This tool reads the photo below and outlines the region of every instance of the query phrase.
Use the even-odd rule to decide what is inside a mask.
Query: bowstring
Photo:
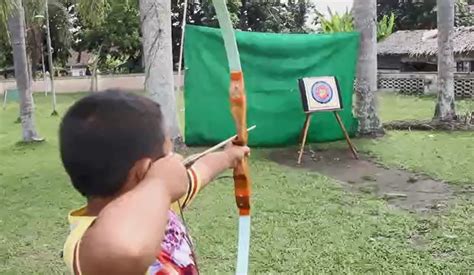
[[[177,202],[178,203],[179,213],[180,211],[179,215],[180,215],[185,229],[187,234],[185,234],[185,240],[191,249],[193,258],[194,258],[194,263],[198,272],[199,273],[200,273],[198,263],[198,261],[195,248],[196,248],[194,244],[190,238],[191,234],[184,215],[183,207],[179,199]]]

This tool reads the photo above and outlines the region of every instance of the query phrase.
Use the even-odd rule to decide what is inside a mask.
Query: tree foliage
[[[45,0],[24,0],[24,4],[26,27],[26,39],[27,53],[33,75],[35,77],[35,72],[41,61],[41,55],[46,52],[45,4]],[[48,0],[48,8],[50,16],[52,45],[54,50],[53,55],[54,60],[60,64],[64,64],[67,60],[69,56],[69,52],[72,42],[70,15],[67,8],[68,0]],[[0,31],[0,68],[5,68],[13,66],[13,57],[7,31]],[[10,0],[1,0],[5,2]]]
[[[390,16],[386,15],[383,16],[381,20],[377,23],[377,40],[379,41],[384,39],[392,34],[394,30],[396,16],[392,13],[391,12]]]
[[[322,13],[318,13],[318,19],[320,24],[321,32],[325,33],[346,32],[350,32],[354,31],[354,18],[351,12],[347,11],[341,15],[337,13],[333,13],[331,9],[328,7],[329,17],[330,18],[326,18]]]
[[[394,0],[378,0],[378,9],[377,9],[379,20],[386,14],[392,12],[396,15],[395,26],[395,30],[429,29],[433,29],[437,27],[437,17],[436,0],[426,0],[422,1],[408,0],[404,1]],[[456,11],[455,18],[456,26],[474,26],[474,15],[470,10],[468,6],[472,3],[465,0],[456,0]]]
[[[303,33],[307,32],[305,25],[308,13],[314,10],[314,6],[307,0],[290,0],[284,3],[269,1],[258,2],[246,0],[228,0],[227,5],[234,27],[241,30],[248,31],[264,32],[285,33]],[[218,21],[211,0],[202,0],[200,1],[190,1],[188,5],[187,22],[196,25],[214,27],[218,27]],[[181,35],[181,24],[183,16],[183,3],[177,4],[173,0],[173,50],[174,62],[177,63],[179,58],[179,51]]]
[[[6,35],[0,35],[0,69],[5,68],[7,68],[13,66],[13,58],[11,44],[8,36]],[[7,75],[5,71],[4,76],[6,76]]]
[[[241,8],[240,16],[242,19],[238,27],[243,30],[250,31],[284,33],[304,33],[308,32],[305,26],[308,13],[314,11],[314,6],[308,1],[303,0],[295,1],[290,0],[283,3],[270,1],[264,2],[248,1],[245,6]]]
[[[8,30],[7,22],[10,15],[15,7],[15,2],[8,0],[0,0],[0,69],[12,66],[13,64],[12,50]]]
[[[458,26],[474,26],[474,13],[470,11],[469,4],[466,0],[459,0],[456,2],[455,9],[456,13],[455,20],[455,25]]]
[[[98,55],[98,65],[100,70],[104,72],[137,72],[142,71],[142,51],[138,0],[50,0],[49,11],[51,23],[51,32],[54,62],[60,67],[66,65],[71,48],[77,51],[85,51]],[[286,33],[301,33],[310,32],[306,28],[307,15],[314,10],[314,6],[307,0],[289,0],[285,2],[272,2],[268,1],[258,2],[247,0],[228,0],[227,5],[233,24],[235,28],[247,31]],[[26,4],[28,31],[27,35],[28,51],[34,69],[40,60],[42,54],[45,50],[45,41],[44,16],[44,0],[24,0]],[[188,1],[187,23],[201,26],[218,27],[218,23],[214,8],[211,0]],[[174,63],[178,62],[184,1],[172,0],[172,25],[173,53]],[[0,55],[0,68],[12,65],[11,50],[8,46],[8,39],[0,34],[0,44],[2,48]],[[3,10],[0,4],[0,17]],[[10,0],[0,0],[6,3]]]
[[[91,25],[91,18],[85,19],[80,12],[77,21],[77,26],[74,34],[75,42],[74,49],[80,52],[85,51],[97,54],[99,59],[98,63],[100,72],[134,72],[141,69],[141,59],[142,51],[140,33],[140,21],[137,1],[117,0],[109,2],[108,7],[103,19],[97,18]],[[103,16],[99,13],[94,16]]]
[[[0,0],[0,31],[2,32],[6,32],[8,28],[7,27],[7,21],[10,15],[15,7],[15,2],[10,0]]]
[[[82,17],[84,21],[87,25],[94,26],[98,26],[102,24],[106,19],[107,14],[110,9],[110,3],[119,3],[119,0],[77,0],[77,11]]]
[[[47,55],[46,38],[46,11],[45,0],[25,0],[25,17],[27,29],[27,35],[26,39],[27,47],[27,53],[32,66],[33,77],[41,61],[41,54]],[[67,1],[61,0],[48,0],[48,9],[49,15],[52,47],[53,49],[53,59],[57,65],[63,64],[68,60],[69,54],[69,50],[72,45],[72,35],[70,31],[71,27],[71,16],[68,11],[67,6]]]
[[[318,13],[317,21],[320,25],[320,31],[323,33],[350,32],[355,31],[354,21],[354,17],[352,13],[347,10],[341,15],[337,13],[333,13],[331,9],[328,8],[329,18],[324,17],[321,13]],[[391,12],[390,16],[384,15],[378,23],[377,21],[377,40],[381,40],[387,37],[393,33],[395,22],[396,16]]]

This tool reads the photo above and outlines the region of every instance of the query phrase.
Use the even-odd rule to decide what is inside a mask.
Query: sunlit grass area
[[[309,171],[281,166],[268,160],[265,151],[256,150],[252,155],[251,164],[254,193],[250,267],[252,274],[383,273],[430,273],[468,274],[474,272],[474,208],[471,196],[459,196],[446,211],[437,215],[421,216],[388,207],[384,201],[367,194],[350,193],[342,189],[334,180]],[[83,204],[84,200],[73,190],[59,160],[57,133],[60,117],[51,117],[51,98],[38,94],[35,98],[37,124],[40,134],[46,138],[46,143],[30,145],[17,144],[21,136],[20,125],[14,123],[18,115],[18,106],[11,102],[5,111],[0,110],[0,260],[0,274],[65,274],[65,269],[59,254],[68,231],[66,219],[68,210]],[[389,132],[385,137],[376,141],[364,140],[357,141],[359,147],[390,166],[398,166],[432,175],[437,178],[470,187],[474,181],[472,133]],[[205,189],[185,215],[198,252],[198,262],[203,274],[228,274],[233,272],[236,260],[237,214],[234,198],[232,179],[220,179]],[[418,118],[430,118],[433,111],[433,100],[382,94],[380,110],[383,120]],[[58,95],[58,110],[60,115],[83,94]],[[412,236],[421,236],[424,242],[413,244]]]

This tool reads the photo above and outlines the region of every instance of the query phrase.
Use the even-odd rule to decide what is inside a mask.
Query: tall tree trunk
[[[33,67],[35,62],[33,62],[34,58],[34,52],[36,49],[34,46],[30,47],[29,46],[30,43],[35,44],[33,41],[35,36],[34,31],[34,27],[29,28],[29,27],[26,16],[24,21],[25,29],[25,40],[26,50],[28,69],[28,76],[30,80],[31,84],[29,85],[31,86],[34,80],[33,72],[35,71]],[[27,6],[23,6],[23,12],[24,14],[28,14]]]
[[[380,120],[377,113],[377,100],[376,96],[377,86],[377,37],[376,16],[377,0],[355,0],[353,9],[356,29],[361,33],[359,57],[357,68],[356,91],[356,112],[359,122],[359,134],[362,136],[378,136],[384,133]]]
[[[45,96],[47,96],[49,88],[49,86],[47,80],[45,65],[44,52],[44,48],[42,44],[41,60],[42,66],[43,79],[44,89]]]
[[[100,57],[103,45],[100,45],[100,46],[97,53],[94,57],[94,60],[91,69],[91,81],[90,92],[98,92],[98,64],[100,60]],[[83,53],[79,53],[80,55]]]
[[[16,84],[20,94],[20,115],[22,130],[23,141],[27,142],[38,141],[42,139],[38,137],[34,121],[34,111],[31,84],[28,69],[29,71],[26,51],[25,36],[25,17],[22,2],[21,0],[15,0],[16,7],[10,16],[8,24],[13,52]]]
[[[454,90],[454,71],[455,65],[453,49],[454,23],[454,1],[438,0],[437,2],[438,34],[438,100],[435,109],[434,119],[442,121],[452,121],[455,117]]]
[[[182,145],[182,138],[179,126],[175,92],[174,91],[173,66],[171,27],[171,1],[167,0],[139,0],[140,8],[141,26],[142,30],[145,67],[145,88],[152,99],[160,104],[164,115],[167,128],[169,134],[176,145]]]
[[[51,35],[50,30],[49,9],[48,0],[46,0],[45,3],[45,10],[47,38],[48,56],[48,60],[50,75],[51,90],[52,98],[52,104],[53,110],[51,115],[55,116],[58,115],[56,107],[57,106],[54,79],[55,76],[53,60],[52,51]]]

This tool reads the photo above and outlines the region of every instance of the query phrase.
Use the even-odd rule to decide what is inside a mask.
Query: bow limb
[[[230,70],[230,72],[242,72],[241,68],[240,57],[238,50],[237,44],[234,31],[228,10],[225,1],[227,0],[213,0],[213,4],[215,8],[221,32],[224,42],[225,48]]]
[[[249,251],[250,241],[250,205],[251,183],[247,159],[245,158],[234,168],[233,175],[235,188],[235,195],[236,201],[239,211],[239,235],[238,248],[237,267],[236,274],[247,274],[248,270]],[[248,133],[246,126],[246,98],[242,73],[233,71],[231,75],[230,100],[231,110],[236,126],[237,133],[237,137],[233,144],[242,146],[247,145]]]
[[[229,64],[230,75],[231,79],[229,92],[231,111],[236,127],[237,137],[233,144],[243,146],[247,145],[248,135],[246,119],[247,105],[243,75],[241,67],[240,58],[234,32],[228,11],[226,5],[225,0],[213,0],[223,39]],[[236,274],[247,274],[248,270],[249,249],[250,237],[250,204],[251,184],[247,159],[243,159],[234,169],[233,174],[235,189],[235,195],[237,206],[239,210],[239,239],[238,244],[237,267]]]

